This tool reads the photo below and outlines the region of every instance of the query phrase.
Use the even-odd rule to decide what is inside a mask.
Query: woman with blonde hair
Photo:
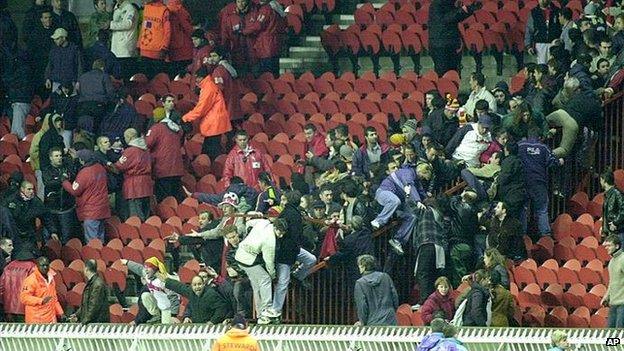
[[[500,253],[496,248],[487,248],[484,254],[483,260],[485,268],[488,272],[497,271],[500,275],[500,284],[507,289],[511,288],[510,287],[509,276],[506,267],[506,260],[505,256]]]

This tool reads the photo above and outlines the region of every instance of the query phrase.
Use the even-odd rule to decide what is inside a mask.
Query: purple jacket
[[[50,50],[48,64],[45,73],[45,78],[49,79],[53,82],[64,83],[68,83],[77,82],[82,69],[81,54],[77,45],[70,42],[66,47],[60,47],[54,44]]]
[[[548,146],[543,143],[536,138],[528,138],[518,142],[518,155],[523,165],[525,178],[526,180],[530,180],[532,181],[526,183],[539,182],[545,185],[548,181],[548,168],[558,164],[558,160],[554,155]]]
[[[401,168],[393,173],[396,176],[390,175],[383,180],[379,186],[379,190],[389,191],[393,193],[403,201],[405,200],[405,192],[403,188],[406,184],[411,186],[410,199],[414,202],[420,202],[426,198],[426,194],[413,167],[408,168]],[[397,184],[397,180],[401,185]]]

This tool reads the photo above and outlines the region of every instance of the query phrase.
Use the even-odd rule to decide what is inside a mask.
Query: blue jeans
[[[289,285],[292,265],[278,263],[276,268],[277,280],[272,304],[272,308],[276,311],[281,313],[285,300]],[[307,276],[311,268],[316,264],[317,260],[315,256],[304,249],[300,249],[297,260],[300,264],[300,266],[293,274],[297,280],[303,281]]]
[[[527,193],[528,197],[524,207],[521,212],[522,223],[524,232],[527,233],[528,221],[528,207],[530,202],[534,217],[537,221],[538,230],[540,235],[545,235],[551,233],[551,230],[548,215],[548,205],[549,201],[548,194],[548,189],[546,184],[538,183],[527,186]]]
[[[467,183],[469,187],[473,188],[476,192],[479,200],[488,200],[489,198],[487,193],[487,189],[485,189],[483,182],[478,179],[474,174],[467,169],[463,169],[461,172],[461,176],[463,180]]]
[[[402,221],[401,225],[393,237],[393,239],[397,240],[403,245],[409,241],[412,230],[415,224],[416,218],[410,209],[402,203],[398,196],[390,191],[378,189],[375,194],[375,198],[378,203],[384,207],[381,212],[375,219],[381,226],[385,225],[400,206],[403,208],[399,216]]]
[[[608,327],[611,328],[623,328],[624,326],[624,305],[616,305],[614,306],[610,306],[609,310],[608,319]]]
[[[87,243],[92,239],[96,239],[94,238],[100,239],[104,244],[105,240],[105,231],[104,220],[95,220],[85,219],[83,224],[85,243]]]

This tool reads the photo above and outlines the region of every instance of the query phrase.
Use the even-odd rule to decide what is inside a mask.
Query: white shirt
[[[482,152],[484,152],[488,147],[491,140],[491,136],[489,132],[484,135],[479,134],[478,131],[477,123],[471,123],[473,129],[466,134],[459,145],[455,150],[452,156],[454,160],[462,160],[466,162],[467,166],[472,167],[479,167],[480,165],[479,158]]]

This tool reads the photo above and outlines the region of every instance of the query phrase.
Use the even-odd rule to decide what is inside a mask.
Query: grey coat
[[[386,273],[376,272],[365,273],[361,278],[356,281],[354,295],[358,318],[363,325],[397,325],[395,313],[399,305],[397,292],[390,276]]]

